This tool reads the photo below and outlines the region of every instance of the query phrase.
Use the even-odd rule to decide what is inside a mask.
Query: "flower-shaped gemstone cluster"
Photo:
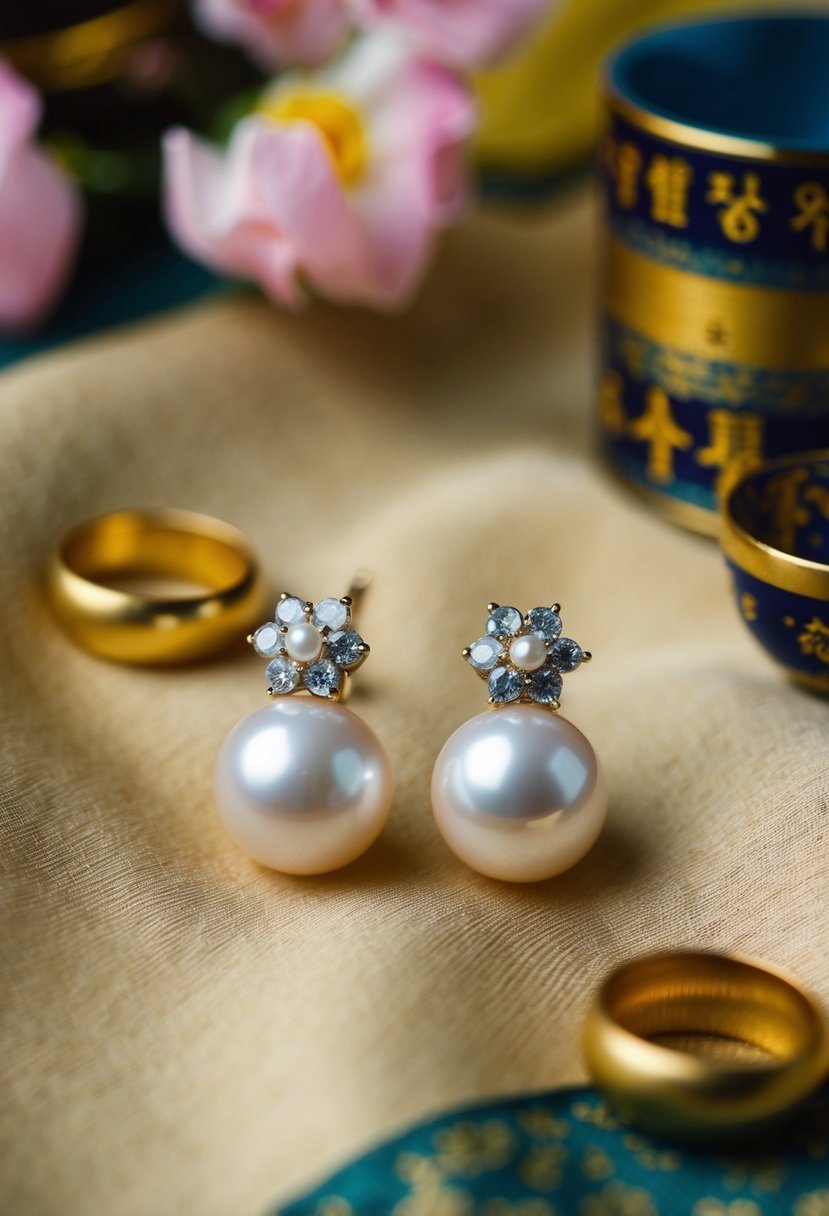
[[[486,633],[463,651],[463,655],[480,676],[488,682],[490,704],[499,705],[528,700],[556,711],[559,707],[563,683],[562,676],[573,671],[592,657],[589,651],[584,651],[573,639],[561,636],[562,624],[559,605],[535,607],[524,617],[516,608],[492,603],[488,607]]]
[[[325,598],[314,604],[283,592],[276,606],[274,620],[259,627],[249,640],[257,654],[270,660],[266,669],[269,696],[282,695],[305,690],[316,696],[335,701],[339,699],[347,676],[365,661],[371,648],[351,627],[351,597]]]

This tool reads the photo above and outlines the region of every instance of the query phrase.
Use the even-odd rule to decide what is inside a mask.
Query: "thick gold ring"
[[[825,1017],[815,1000],[782,972],[748,960],[710,953],[687,952],[643,957],[618,968],[603,984],[587,1017],[584,1040],[586,1059],[593,1080],[622,1119],[655,1134],[681,1140],[741,1139],[781,1121],[820,1084],[829,1067],[829,1039]],[[750,1045],[765,1053],[759,1063],[704,1057],[653,1041],[666,1035],[706,1035]]]
[[[179,20],[184,10],[183,0],[128,0],[128,2],[92,18],[43,33],[20,37],[0,42],[0,53],[41,90],[56,91],[83,89],[107,83],[121,76],[140,42],[160,36]]]
[[[97,655],[128,664],[176,664],[205,659],[244,637],[263,609],[264,589],[257,559],[249,541],[239,530],[212,517],[181,510],[168,509],[144,511],[131,510],[111,514],[77,525],[61,541],[51,559],[48,574],[48,598],[60,622],[75,642]],[[157,591],[136,586],[137,582],[167,584]]]

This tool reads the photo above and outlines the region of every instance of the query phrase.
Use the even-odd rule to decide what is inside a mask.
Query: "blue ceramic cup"
[[[609,62],[604,80],[609,124],[602,158],[606,204],[606,254],[600,415],[603,450],[611,468],[662,512],[688,527],[715,534],[718,501],[738,473],[787,453],[829,445],[829,14],[709,19],[657,29],[624,45]]]
[[[723,503],[721,542],[732,576],[737,606],[748,628],[772,658],[784,666],[794,680],[829,694],[829,450],[781,458],[744,475],[731,489]]]

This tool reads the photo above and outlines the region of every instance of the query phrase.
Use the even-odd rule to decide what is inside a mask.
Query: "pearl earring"
[[[380,742],[364,722],[339,703],[348,697],[351,674],[366,660],[370,648],[351,627],[353,603],[368,583],[363,579],[343,599],[326,598],[313,605],[285,593],[276,605],[275,620],[259,627],[248,640],[260,657],[269,659],[266,675],[271,703],[249,714],[229,733],[219,752],[215,773],[215,793],[220,815],[231,837],[251,857],[270,868],[292,874],[314,874],[332,871],[356,859],[374,842],[385,824],[395,792],[391,765]],[[289,695],[308,692],[308,699]]]
[[[432,803],[437,825],[448,846],[470,867],[490,877],[519,883],[547,879],[571,867],[587,853],[600,833],[607,811],[607,795],[597,759],[589,741],[569,722],[557,716],[564,676],[592,657],[574,641],[561,635],[560,605],[533,608],[524,619],[516,608],[489,604],[485,635],[463,651],[463,657],[489,686],[489,702],[496,712],[486,712],[466,722],[447,741],[436,762],[432,783]]]

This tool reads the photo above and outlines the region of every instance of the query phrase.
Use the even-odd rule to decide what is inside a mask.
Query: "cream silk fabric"
[[[595,214],[582,195],[539,218],[482,215],[452,237],[414,310],[397,320],[316,307],[302,318],[284,317],[249,299],[225,298],[54,354],[7,373],[0,385],[2,729],[2,1046],[0,1211],[16,1216],[253,1216],[403,1124],[460,1102],[581,1080],[580,1027],[589,997],[608,967],[642,950],[692,945],[750,952],[792,969],[829,999],[827,908],[827,703],[790,688],[752,643],[735,613],[718,549],[653,517],[604,478],[592,453]],[[349,870],[318,879],[291,879],[256,868],[226,838],[212,805],[211,772],[218,745],[235,721],[263,703],[262,665],[247,651],[186,672],[139,671],[108,664],[73,648],[52,623],[39,582],[48,550],[69,523],[122,505],[182,505],[228,518],[252,534],[274,584],[310,597],[342,592],[359,564],[377,572],[361,624],[374,649],[352,704],[385,742],[400,780],[396,805],[381,841]],[[526,887],[501,885],[465,870],[438,838],[428,805],[432,762],[451,731],[485,707],[484,690],[459,653],[482,629],[486,602],[561,602],[567,630],[595,652],[594,664],[567,679],[564,711],[595,743],[613,794],[609,826],[589,858],[557,881]]]

